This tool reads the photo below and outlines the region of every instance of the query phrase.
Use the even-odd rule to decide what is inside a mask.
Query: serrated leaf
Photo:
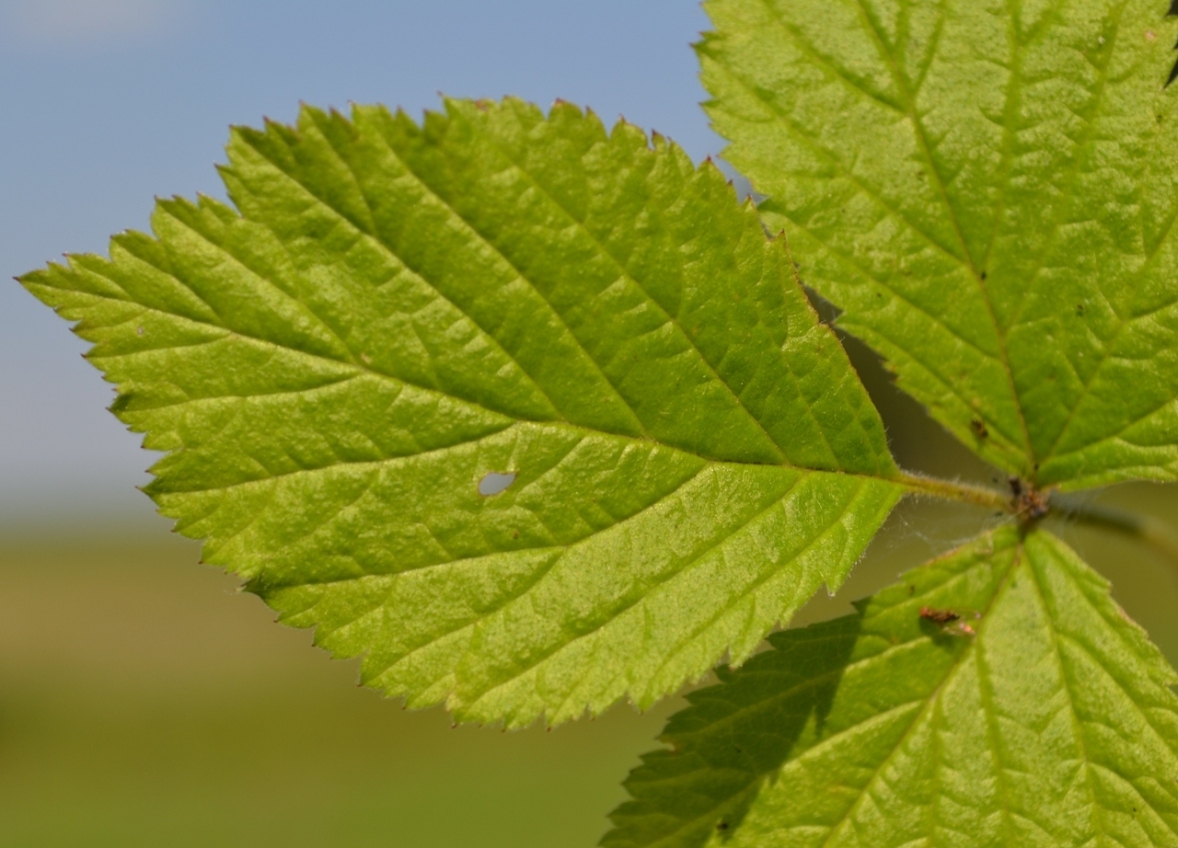
[[[154,238],[133,232],[113,239],[110,260],[84,255],[22,279],[96,344],[89,358],[120,388],[115,412],[165,457],[148,491],[183,533],[207,540],[205,558],[234,570],[292,625],[317,627],[316,641],[340,656],[363,655],[362,680],[419,707],[444,700],[462,719],[525,724],[543,714],[552,723],[604,708],[627,693],[643,706],[708,670],[725,652],[740,660],[822,585],[837,588],[901,492],[879,418],[833,334],[815,320],[782,243],[767,241],[754,208],[738,206],[731,188],[711,164],[697,169],[680,149],[622,123],[608,134],[596,118],[562,103],[550,115],[511,99],[502,104],[450,101],[422,125],[378,107],[356,107],[351,119],[306,108],[296,128],[236,129],[223,176],[239,212],[210,199],[161,201],[153,219]]]
[[[1011,526],[907,574],[902,582],[859,604],[859,614],[769,637],[774,649],[756,656],[738,671],[723,674],[721,684],[690,695],[691,706],[671,719],[663,738],[673,749],[649,754],[626,784],[634,797],[612,816],[617,827],[603,842],[611,848],[646,846],[858,846],[880,848],[919,845],[965,847],[1178,846],[1178,699],[1170,688],[1178,678],[1161,654],[1110,599],[1107,584],[1056,537],[1036,529],[1024,538]],[[937,623],[947,610],[961,615],[958,621]]]
[[[705,4],[716,28],[699,47],[714,125],[732,144],[724,155],[770,198],[761,206],[767,223],[790,234],[805,282],[845,310],[840,323],[888,358],[904,387],[962,440],[992,463],[1044,485],[1075,488],[1134,478],[1178,480],[1178,138],[1174,88],[1163,89],[1175,64],[1176,25],[1166,0],[1044,0],[1032,3],[981,3],[969,0],[710,0]]]

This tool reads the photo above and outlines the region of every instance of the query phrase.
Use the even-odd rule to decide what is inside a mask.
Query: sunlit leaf
[[[786,231],[800,263],[803,280],[844,310],[840,324],[886,356],[904,386],[965,443],[1011,474],[1070,488],[1134,478],[1178,480],[1178,129],[1174,87],[1164,88],[1175,62],[1176,25],[1168,0],[1046,0],[1030,3],[987,3],[974,0],[707,0],[715,29],[699,47],[714,126],[733,143],[724,154],[769,198],[761,208],[769,227]]]
[[[649,755],[626,783],[634,799],[615,812],[609,848],[701,845],[883,848],[918,845],[967,847],[1178,846],[1178,700],[1171,688],[1178,675],[1108,596],[1108,585],[1052,534],[1036,530],[1024,538],[1011,526],[905,575],[904,580],[860,604],[858,614],[770,637],[774,648],[722,677],[722,684],[690,695],[692,705],[671,720],[662,739],[672,747]]]
[[[551,723],[602,709],[627,694],[645,706],[727,655],[738,661],[821,587],[837,588],[901,493],[880,420],[831,330],[819,324],[796,280],[783,242],[767,240],[755,209],[741,206],[717,168],[696,168],[680,149],[622,123],[608,134],[596,118],[562,103],[548,117],[524,103],[450,102],[421,125],[380,108],[357,107],[351,119],[305,108],[297,126],[234,131],[224,178],[238,211],[212,200],[160,202],[151,236],[133,233],[114,238],[110,260],[82,255],[22,280],[96,344],[89,358],[120,388],[115,412],[165,456],[148,491],[186,535],[206,539],[205,559],[232,569],[293,625],[316,627],[316,641],[341,656],[363,655],[363,681],[418,706],[444,701],[463,719],[525,724],[542,715]]]

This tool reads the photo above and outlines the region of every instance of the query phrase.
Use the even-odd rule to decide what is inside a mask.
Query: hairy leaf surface
[[[707,0],[716,29],[699,47],[714,125],[733,142],[725,154],[769,198],[761,208],[770,227],[786,230],[801,264],[802,279],[844,310],[840,324],[886,356],[905,388],[961,439],[992,463],[1040,483],[1072,488],[1134,478],[1178,480],[1178,141],[1173,88],[1167,89],[1178,31],[1167,0],[1042,0],[1025,4],[958,0]]]
[[[613,815],[617,828],[604,841],[609,848],[700,845],[895,848],[914,845],[966,847],[1178,846],[1178,699],[1170,688],[1178,677],[1143,633],[1109,598],[1107,584],[1052,534],[1033,530],[1023,542],[1012,526],[907,574],[902,582],[861,603],[855,615],[769,637],[775,649],[722,676],[722,684],[690,695],[691,706],[671,719],[663,738],[674,750],[651,753],[627,781],[633,799]],[[957,611],[959,621],[938,623],[934,615]]]
[[[822,585],[837,588],[901,492],[880,421],[832,332],[818,322],[796,281],[783,243],[767,241],[755,209],[741,206],[715,167],[696,168],[681,150],[623,123],[608,134],[596,118],[560,103],[548,117],[524,103],[450,102],[421,125],[379,107],[357,107],[351,119],[307,108],[296,126],[234,131],[224,178],[237,211],[213,200],[160,202],[151,236],[133,233],[114,238],[110,259],[80,255],[22,280],[96,344],[89,358],[119,386],[116,414],[163,452],[149,492],[185,535],[207,539],[205,558],[238,573],[291,624],[316,627],[318,643],[343,656],[364,654],[362,680],[419,706],[444,701],[463,719],[525,724],[544,714],[551,723],[602,709],[627,693],[644,705],[710,668],[724,653],[740,660]]]

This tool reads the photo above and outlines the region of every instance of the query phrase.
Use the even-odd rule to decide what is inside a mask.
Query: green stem
[[[1060,517],[1084,525],[1106,529],[1129,536],[1154,548],[1168,558],[1173,564],[1178,565],[1178,533],[1166,523],[1153,517],[1140,515],[1100,505],[1082,504],[1075,500],[1057,495],[1052,501],[1052,508]]]
[[[1167,523],[1155,518],[1104,506],[1082,503],[1073,497],[1056,494],[1049,501],[1051,515],[1080,524],[1118,533],[1148,545],[1166,557],[1174,566],[1178,568],[1178,532]],[[1008,513],[1023,516],[1026,505],[1010,493],[982,486],[938,479],[901,471],[899,480],[911,493],[972,504]],[[1049,503],[1045,498],[1042,503],[1045,507]]]
[[[975,504],[987,508],[995,509],[1005,512],[1015,512],[1015,507],[1010,493],[976,485],[931,478],[901,471],[900,482],[912,492],[944,499]]]

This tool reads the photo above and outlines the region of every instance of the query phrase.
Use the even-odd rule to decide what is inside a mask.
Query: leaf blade
[[[707,6],[717,29],[699,47],[714,123],[732,143],[726,154],[770,198],[763,207],[768,222],[791,233],[808,283],[846,310],[841,323],[889,358],[903,385],[966,444],[1006,471],[1048,485],[1075,488],[1125,479],[1173,479],[1177,431],[1171,403],[1178,394],[1178,368],[1173,360],[1173,171],[1172,92],[1161,89],[1171,68],[1175,26],[1159,2],[1051,3],[1011,10],[960,3],[847,1],[834,4],[715,0]]]
[[[113,239],[110,260],[80,256],[22,279],[96,344],[89,358],[120,388],[114,412],[166,455],[147,490],[183,534],[206,539],[205,560],[232,568],[291,624],[317,627],[316,641],[341,656],[363,655],[362,680],[420,706],[444,700],[461,719],[526,724],[542,715],[554,723],[602,709],[627,694],[645,705],[705,671],[726,651],[739,659],[822,585],[837,587],[903,491],[877,415],[830,329],[820,325],[795,281],[783,245],[767,241],[754,210],[740,208],[718,170],[695,167],[678,148],[623,125],[611,132],[574,107],[559,104],[548,117],[526,104],[450,102],[421,126],[379,108],[357,107],[352,120],[306,108],[297,126],[234,131],[224,178],[239,212],[211,199],[161,201],[153,219],[154,237],[131,233]],[[511,485],[487,497],[479,490],[486,475],[504,475]]]
[[[665,736],[676,752],[657,752],[630,777],[635,800],[618,809],[607,845],[900,845],[922,840],[967,845],[1169,845],[1178,835],[1178,700],[1170,689],[1178,675],[1108,596],[1108,586],[1051,534],[1034,530],[1023,544],[1012,527],[914,571],[860,606],[860,614],[770,637],[776,648],[726,676],[722,685],[690,696],[693,705],[670,721]],[[971,605],[983,616],[965,618],[977,636],[951,636],[921,617],[921,607],[964,609]],[[686,801],[676,795],[686,783],[695,788]]]

